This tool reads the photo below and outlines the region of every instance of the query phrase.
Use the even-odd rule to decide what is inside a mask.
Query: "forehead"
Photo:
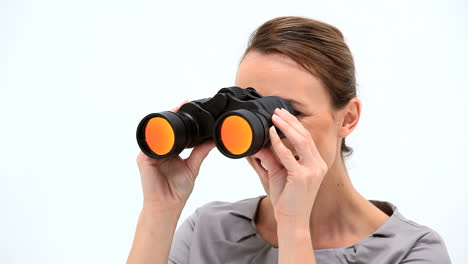
[[[249,52],[240,64],[236,76],[235,85],[243,88],[250,87],[254,87],[258,92],[264,96],[279,96],[288,99],[292,99],[307,104],[321,104],[329,102],[328,95],[320,79],[304,69],[290,58],[280,54],[264,54],[257,52]]]

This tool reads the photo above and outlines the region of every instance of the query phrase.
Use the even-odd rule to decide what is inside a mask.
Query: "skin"
[[[354,98],[342,109],[337,110],[332,107],[331,99],[322,82],[316,77],[302,68],[289,58],[279,54],[264,54],[253,51],[247,54],[239,66],[236,78],[236,85],[242,87],[253,87],[264,96],[276,96],[296,100],[292,104],[295,109],[302,113],[297,118],[286,112],[275,112],[288,123],[292,131],[291,135],[281,141],[289,151],[279,152],[273,141],[272,147],[263,149],[254,155],[246,158],[258,175],[267,195],[260,203],[255,219],[257,230],[264,239],[274,247],[279,247],[279,259],[284,251],[288,258],[295,257],[289,252],[294,250],[289,242],[282,243],[281,230],[288,227],[282,227],[282,222],[296,222],[301,226],[307,225],[306,230],[298,227],[299,232],[308,232],[302,236],[309,237],[314,249],[336,248],[350,246],[370,235],[387,220],[388,216],[359,194],[352,185],[340,152],[342,139],[351,133],[359,121],[361,105],[359,98]],[[300,158],[296,163],[299,168],[290,169],[283,161],[282,155],[291,157],[296,156]],[[281,123],[273,119],[274,124],[281,129]],[[264,164],[268,170],[264,169],[260,162]],[[302,189],[301,184],[308,187]],[[295,254],[303,254],[295,250]]]
[[[246,158],[258,175],[267,195],[260,203],[255,219],[257,231],[266,241],[279,249],[278,263],[315,263],[313,249],[332,248],[347,246],[365,238],[383,224],[388,217],[359,194],[352,186],[339,152],[341,140],[352,132],[359,120],[361,104],[357,98],[353,98],[343,109],[335,110],[331,107],[330,99],[320,80],[300,67],[289,58],[276,54],[265,55],[254,51],[247,54],[239,66],[236,78],[236,85],[242,87],[255,87],[263,96],[276,95],[288,99],[292,94],[297,102],[292,106],[303,114],[297,117],[276,108],[272,121],[288,138],[282,139],[270,128],[271,147],[264,148],[254,155]],[[137,159],[143,190],[143,206],[139,217],[134,239],[127,263],[167,263],[173,236],[181,213],[192,191],[202,163],[214,145],[211,140],[195,147],[188,158],[174,157],[161,160],[152,159],[140,152]],[[263,162],[268,170],[263,169],[259,162]],[[179,109],[180,105],[171,110],[175,112]]]

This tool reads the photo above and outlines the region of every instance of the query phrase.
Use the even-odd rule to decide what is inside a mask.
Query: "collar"
[[[237,229],[234,238],[237,242],[251,236],[256,234],[256,228],[254,220],[260,200],[267,195],[260,195],[256,197],[244,199],[230,204],[230,214],[239,217],[245,221],[236,222],[242,226],[242,228]],[[398,220],[406,220],[398,211],[397,207],[393,204],[387,201],[373,200],[369,200],[372,204],[389,216],[386,222],[379,227],[371,236],[378,237],[387,237],[395,235],[394,226],[398,224]]]
[[[231,206],[230,214],[243,218],[247,220],[254,220],[257,209],[261,198],[266,197],[266,195],[259,195],[259,196],[238,201],[230,204]]]
[[[256,228],[254,220],[257,209],[260,201],[262,197],[266,197],[266,195],[261,195],[259,196],[238,201],[230,204],[229,214],[236,216],[237,220],[230,223],[231,226],[229,228],[230,236],[235,242],[239,242],[252,236],[256,236],[257,234]]]

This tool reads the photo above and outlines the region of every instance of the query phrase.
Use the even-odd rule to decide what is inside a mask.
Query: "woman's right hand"
[[[182,210],[193,189],[195,180],[197,178],[201,164],[208,154],[215,146],[214,142],[211,140],[203,143],[195,147],[188,158],[183,159],[179,156],[172,157],[159,160],[151,158],[142,152],[138,153],[137,162],[141,178],[144,198],[144,208],[149,207],[153,210]],[[176,113],[180,107],[188,101],[186,100],[177,107],[170,110]]]

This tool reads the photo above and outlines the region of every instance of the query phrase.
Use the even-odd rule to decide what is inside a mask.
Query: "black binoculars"
[[[296,112],[288,101],[277,96],[262,96],[253,87],[244,88],[234,86],[220,89],[215,96],[186,103],[176,112],[167,111],[149,114],[141,120],[137,128],[136,136],[139,147],[148,157],[160,159],[178,155],[186,148],[192,148],[209,139],[213,139],[219,151],[227,157],[235,159],[255,154],[263,147],[269,144],[269,128],[273,125],[271,118],[276,108],[284,108],[292,114],[297,116]],[[284,139],[284,134],[277,128],[278,135]]]

